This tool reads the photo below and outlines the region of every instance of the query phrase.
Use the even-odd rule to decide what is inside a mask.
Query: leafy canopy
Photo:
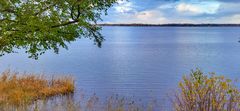
[[[118,0],[0,0],[0,55],[14,52],[14,49],[23,49],[30,55],[29,57],[37,59],[39,55],[40,55],[46,52],[46,50],[54,50],[55,54],[59,52],[59,48],[62,47],[67,49],[66,43],[70,42],[82,37],[92,39],[97,46],[101,48],[101,44],[104,39],[100,33],[99,34],[100,27],[96,25],[96,21],[101,20],[101,14],[104,13],[106,14],[107,9],[111,7]]]

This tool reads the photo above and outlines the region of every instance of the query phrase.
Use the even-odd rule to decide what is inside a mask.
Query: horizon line
[[[239,26],[240,28],[240,24],[226,23],[222,24],[216,23],[202,23],[198,24],[192,23],[176,23],[160,24],[153,24],[137,23],[100,23],[96,25],[103,26]]]

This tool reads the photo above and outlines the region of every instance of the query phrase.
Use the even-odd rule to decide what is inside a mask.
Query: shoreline
[[[240,24],[96,24],[99,26],[124,26],[139,27],[240,27]]]

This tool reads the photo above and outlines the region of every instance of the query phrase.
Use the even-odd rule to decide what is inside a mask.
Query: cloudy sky
[[[108,11],[108,15],[103,17],[103,23],[142,23],[155,24],[178,23],[240,23],[240,0],[131,0],[125,1],[119,0],[117,4]]]

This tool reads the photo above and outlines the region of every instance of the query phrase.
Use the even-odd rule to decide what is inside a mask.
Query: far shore
[[[141,27],[149,26],[152,27],[240,27],[240,24],[136,24],[138,23],[134,24],[136,23],[130,24],[112,24],[104,23],[102,24],[97,24],[100,26],[126,26]]]

